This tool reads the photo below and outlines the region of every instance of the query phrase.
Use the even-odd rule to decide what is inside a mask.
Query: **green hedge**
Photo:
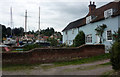
[[[111,60],[112,66],[114,70],[120,70],[120,27],[117,33],[116,31],[115,34],[113,34],[114,43],[112,44],[111,53]]]
[[[74,43],[73,46],[77,47],[83,44],[85,44],[85,35],[83,31],[79,31],[78,35],[76,36],[73,42]]]

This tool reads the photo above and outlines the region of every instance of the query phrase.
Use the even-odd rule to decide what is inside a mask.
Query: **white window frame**
[[[68,45],[68,40],[65,41],[66,45]]]
[[[92,43],[92,34],[88,34],[88,35],[86,35],[86,38],[85,41],[86,41],[86,43]],[[91,40],[90,42],[89,40]],[[88,39],[89,36],[89,39]],[[91,38],[91,39],[90,39]]]
[[[109,9],[105,11],[104,12],[104,17],[107,18],[111,17],[113,14],[113,9],[111,9],[113,8]]]
[[[88,24],[92,21],[92,17],[91,16],[87,16],[89,17],[86,17],[86,24]]]
[[[73,43],[73,40],[69,40],[69,45]]]
[[[111,34],[114,32],[112,30],[108,30],[106,31],[106,41],[112,41],[113,40],[112,36],[111,36],[112,40],[108,40],[108,34],[107,36],[108,33],[107,32],[110,31],[111,31]]]

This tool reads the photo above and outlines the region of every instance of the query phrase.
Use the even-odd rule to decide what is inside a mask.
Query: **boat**
[[[7,38],[4,42],[3,40],[4,45],[10,45],[8,46],[15,45],[16,44],[16,40],[10,39],[12,38]]]

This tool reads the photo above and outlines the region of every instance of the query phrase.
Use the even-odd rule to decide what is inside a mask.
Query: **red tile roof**
[[[111,2],[99,8],[95,9],[92,13],[88,13],[88,15],[87,15],[83,18],[82,18],[70,23],[71,24],[66,25],[68,26],[64,28],[63,31],[68,30],[70,29],[79,27],[87,25],[86,24],[86,17],[89,16],[93,16],[97,17],[90,22],[93,23],[98,21],[106,19],[104,17],[104,11],[108,9],[112,9],[110,8],[114,9],[114,12],[112,16],[113,17],[120,15],[120,1],[118,2]]]

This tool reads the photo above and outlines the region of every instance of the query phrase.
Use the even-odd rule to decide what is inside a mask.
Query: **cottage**
[[[100,37],[97,35],[95,30],[98,26],[99,25],[105,24],[107,27],[104,32],[103,34],[102,43],[105,44],[106,48],[109,47],[110,47],[111,43],[113,42],[111,34],[113,34],[115,30],[116,32],[120,26],[120,1],[116,2],[111,2],[101,7],[97,8],[96,7],[95,2],[92,3],[91,1],[89,7],[89,12],[85,17],[72,22],[67,25],[68,26],[64,28],[62,32],[63,32],[63,43],[66,43],[68,45],[72,45],[73,43],[73,41],[76,36],[81,29],[85,34],[86,38],[85,41],[86,39],[86,44],[98,44],[100,41]]]

